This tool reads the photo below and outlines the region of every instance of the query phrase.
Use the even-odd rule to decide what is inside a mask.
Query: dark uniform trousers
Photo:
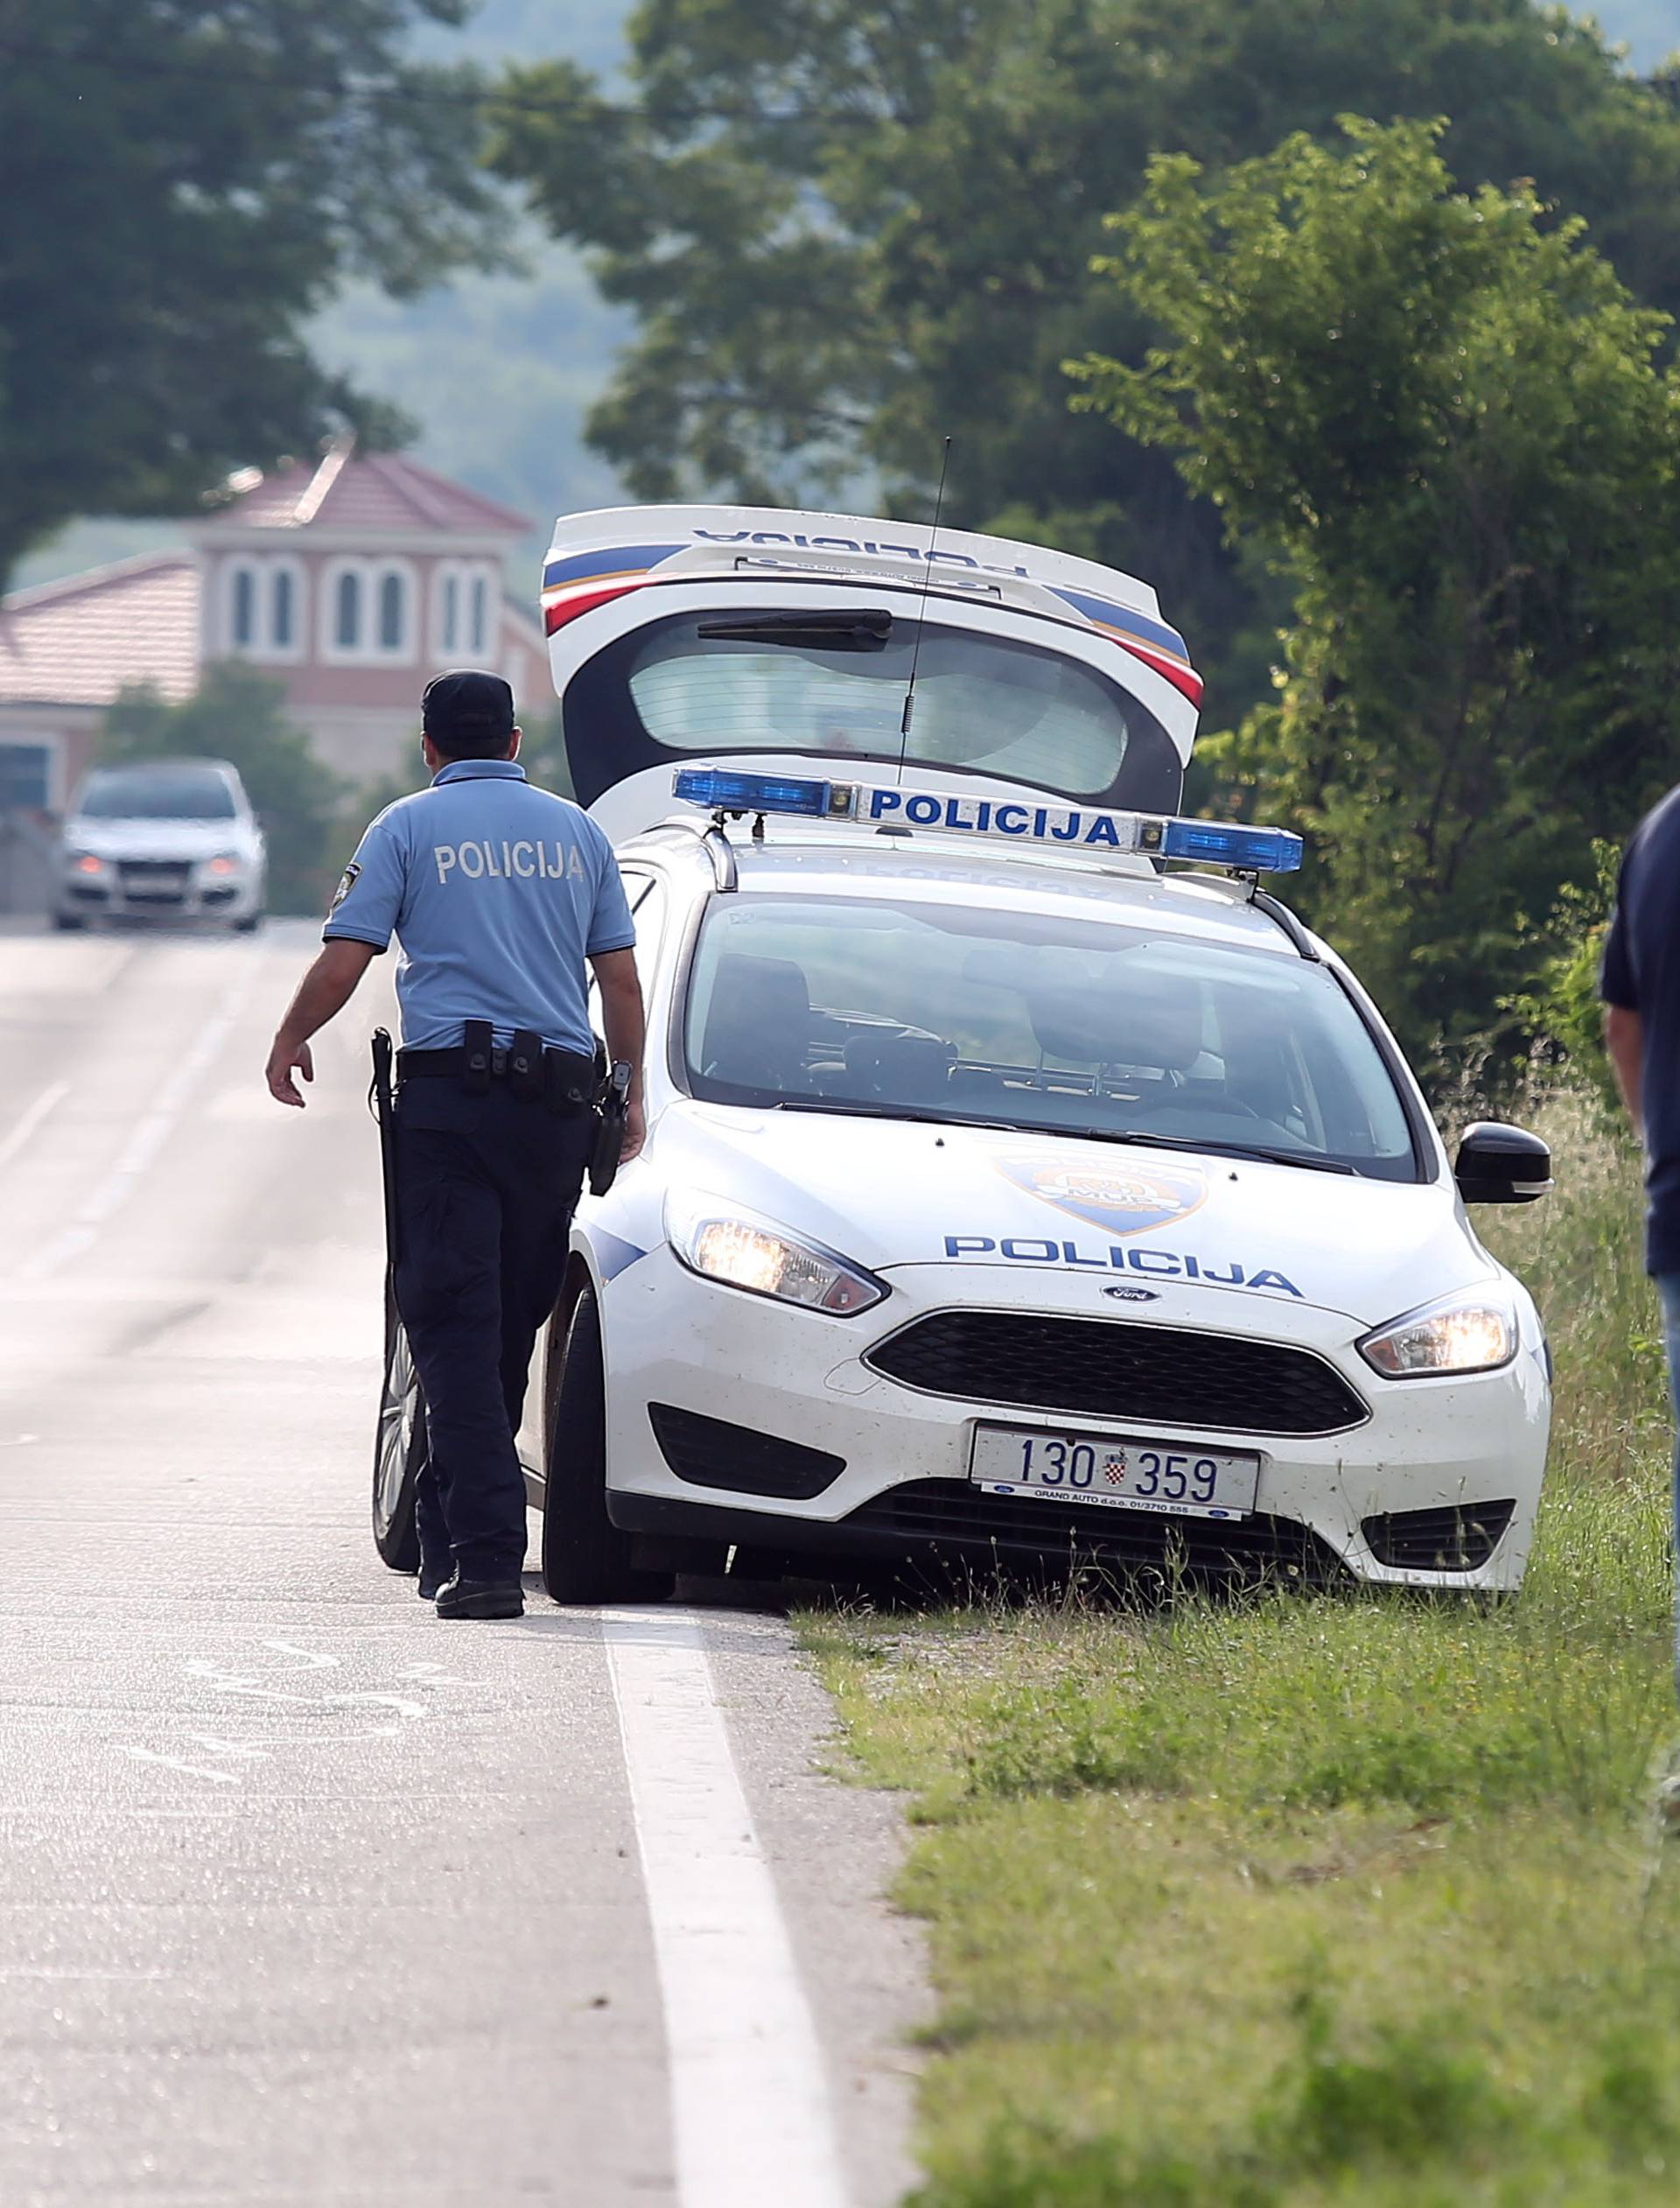
[[[444,1578],[452,1560],[465,1578],[505,1581],[520,1574],[526,1549],[526,1496],[516,1446],[535,1338],[553,1308],[567,1262],[570,1226],[593,1137],[593,1116],[584,1108],[553,1113],[542,1102],[516,1099],[500,1078],[485,1095],[465,1094],[458,1078],[426,1076],[402,1080],[396,1101],[397,1308],[406,1328],[426,1405],[429,1457],[416,1481],[416,1522],[424,1572]]]

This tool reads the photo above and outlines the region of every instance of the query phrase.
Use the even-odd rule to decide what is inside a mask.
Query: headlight
[[[104,873],[107,870],[110,862],[98,854],[84,851],[75,851],[66,854],[74,871],[89,875]]]
[[[881,1301],[889,1292],[886,1284],[834,1253],[745,1215],[728,1203],[689,1195],[667,1202],[666,1227],[673,1249],[684,1265],[699,1274],[746,1291],[839,1316],[851,1316]]]
[[[1442,1374],[1465,1374],[1493,1370],[1509,1363],[1516,1351],[1518,1331],[1516,1312],[1510,1298],[1497,1286],[1462,1293],[1410,1312],[1363,1338],[1357,1346],[1368,1363],[1386,1377],[1400,1378]]]
[[[230,876],[238,871],[239,860],[236,854],[225,853],[214,856],[206,862],[206,871],[211,874],[222,877]]]

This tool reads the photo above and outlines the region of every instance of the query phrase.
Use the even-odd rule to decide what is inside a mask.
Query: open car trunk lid
[[[561,518],[544,571],[543,612],[573,788],[616,842],[670,813],[672,768],[710,762],[853,779],[890,768],[907,790],[950,788],[955,777],[978,797],[1034,793],[1082,805],[1174,812],[1195,732],[1201,684],[1147,585],[1093,562],[1003,539],[851,516],[717,506],[618,508]],[[906,737],[904,702],[913,664],[916,701]]]

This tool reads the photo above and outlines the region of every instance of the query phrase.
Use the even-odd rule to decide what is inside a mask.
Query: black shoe
[[[447,1565],[430,1569],[423,1564],[418,1575],[418,1595],[423,1602],[432,1602],[451,1577],[453,1567]]]
[[[458,1570],[439,1590],[435,1600],[438,1615],[444,1618],[498,1619],[521,1617],[524,1610],[522,1583],[518,1580],[491,1581],[463,1579]]]

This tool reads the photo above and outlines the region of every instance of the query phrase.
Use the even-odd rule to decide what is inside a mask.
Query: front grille
[[[1486,1565],[1508,1527],[1516,1505],[1511,1498],[1471,1504],[1379,1515],[1364,1519],[1361,1529],[1377,1562],[1393,1569],[1466,1572]]]
[[[178,906],[186,901],[189,867],[181,862],[146,861],[120,861],[119,874],[123,895],[130,904],[153,906]]]
[[[1260,1515],[1236,1521],[1217,1521],[990,1495],[966,1482],[935,1479],[907,1483],[874,1498],[843,1521],[850,1528],[902,1535],[910,1540],[953,1551],[959,1558],[1094,1565],[1128,1576],[1148,1571],[1163,1578],[1255,1582],[1271,1577],[1325,1586],[1344,1576],[1337,1555],[1318,1535],[1297,1522]]]
[[[953,1311],[920,1319],[872,1352],[866,1361],[888,1377],[926,1391],[962,1399],[1259,1435],[1322,1435],[1346,1429],[1368,1417],[1367,1406],[1336,1370],[1310,1352],[1272,1342],[1147,1324],[998,1311]]]
[[[836,1455],[710,1417],[660,1404],[650,1404],[649,1415],[655,1437],[670,1470],[679,1478],[695,1484],[761,1496],[808,1500],[823,1492],[845,1470],[845,1461]]]

